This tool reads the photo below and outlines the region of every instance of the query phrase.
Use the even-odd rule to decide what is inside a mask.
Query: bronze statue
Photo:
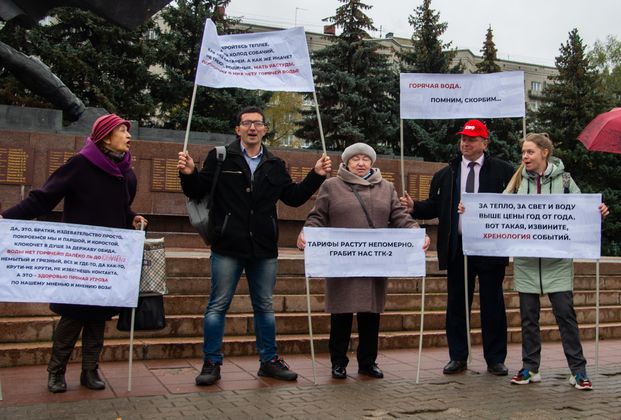
[[[46,16],[49,10],[56,7],[76,7],[90,11],[126,29],[131,30],[142,24],[167,4],[171,0],[134,0],[130,1],[122,0],[1,0],[0,5],[0,19],[5,21],[14,20],[22,26],[27,27],[35,26],[39,20]],[[76,121],[84,111],[84,105],[59,78],[54,75],[46,65],[35,58],[29,57],[23,54],[4,43],[0,42],[0,62],[24,84],[30,89],[48,100],[64,112],[65,117],[69,120]]]

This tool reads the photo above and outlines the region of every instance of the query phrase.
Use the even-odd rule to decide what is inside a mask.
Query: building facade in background
[[[496,62],[503,71],[524,71],[524,85],[526,104],[530,110],[535,111],[540,107],[543,98],[542,92],[546,84],[550,82],[550,78],[558,73],[557,69],[553,67],[508,60],[498,59]],[[390,60],[398,67],[398,54],[413,48],[411,39],[407,38],[395,37],[389,32],[384,38],[369,38],[369,42],[379,43],[383,47],[381,51],[390,56]],[[331,43],[330,38],[336,36],[333,25],[326,25],[323,33],[313,32],[306,32],[308,46],[311,53],[325,47]],[[465,73],[474,73],[476,69],[476,64],[482,61],[482,57],[474,54],[468,49],[461,49],[456,51],[456,55],[453,61],[453,65],[461,63]],[[253,32],[263,32],[284,29],[277,27],[241,22],[239,25],[241,29]],[[279,133],[280,145],[287,146],[293,146],[304,145],[304,141],[296,138],[292,133]],[[312,103],[305,103],[305,106],[312,106]]]

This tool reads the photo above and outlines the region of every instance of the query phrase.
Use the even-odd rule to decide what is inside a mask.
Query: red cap
[[[93,125],[92,130],[90,137],[95,144],[104,138],[115,128],[121,124],[125,124],[129,130],[131,127],[131,123],[115,114],[108,114],[100,117],[95,121]]]
[[[462,130],[456,134],[461,135],[465,135],[471,137],[481,137],[487,139],[488,137],[488,132],[487,128],[484,123],[478,120],[468,120],[465,124]]]

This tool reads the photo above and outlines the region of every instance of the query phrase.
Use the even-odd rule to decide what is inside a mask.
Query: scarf
[[[92,140],[88,137],[84,146],[79,152],[79,153],[96,166],[107,173],[118,178],[123,178],[126,173],[131,169],[131,154],[128,152],[124,154],[118,162],[115,162],[111,157],[107,157]]]

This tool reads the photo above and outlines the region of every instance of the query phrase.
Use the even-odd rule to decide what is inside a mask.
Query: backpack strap
[[[218,162],[221,162],[225,160],[226,159],[227,151],[226,147],[224,146],[218,146],[214,149],[216,149],[216,157]]]
[[[214,178],[212,186],[209,197],[209,204],[211,207],[213,200],[215,190],[221,170],[223,161],[226,159],[227,151],[225,146],[216,146],[216,152],[217,166],[215,171]]]
[[[569,190],[570,184],[571,176],[570,172],[564,172],[562,175],[563,185],[564,193],[566,194],[570,192],[570,188]]]

